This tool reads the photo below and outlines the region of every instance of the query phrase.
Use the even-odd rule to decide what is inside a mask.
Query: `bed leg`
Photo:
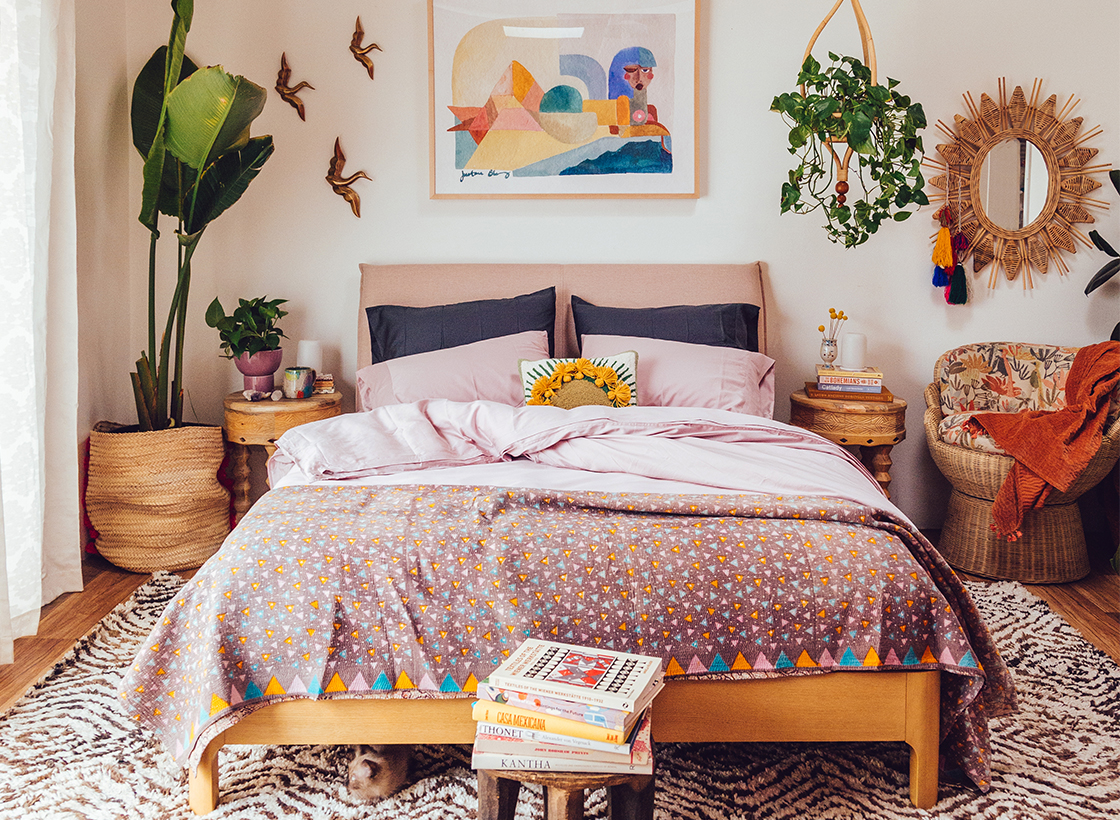
[[[195,815],[208,814],[216,808],[218,803],[219,769],[218,753],[223,744],[220,735],[207,745],[196,768],[188,768],[189,791],[188,796],[189,806]]]
[[[910,759],[910,795],[912,803],[918,808],[927,809],[933,807],[938,800],[939,754],[940,672],[907,673],[906,719],[906,741],[911,748]]]

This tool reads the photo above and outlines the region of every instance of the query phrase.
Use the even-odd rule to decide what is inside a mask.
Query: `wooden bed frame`
[[[938,789],[940,672],[836,672],[811,676],[745,681],[670,680],[657,698],[654,736],[658,742],[808,742],[905,741],[910,747],[910,797],[915,806],[928,809],[936,803]],[[553,286],[557,288],[556,356],[572,355],[576,347],[569,302],[572,292],[596,304],[623,307],[742,302],[760,305],[759,347],[766,351],[766,320],[762,265],[470,265],[466,264],[362,266],[358,368],[370,363],[370,348],[364,306],[378,304],[424,306],[485,298],[505,298]],[[468,699],[396,699],[286,700],[261,707],[208,742],[198,765],[189,771],[189,804],[197,815],[215,809],[219,796],[219,749],[228,744],[368,744],[382,743],[473,744],[475,729]]]

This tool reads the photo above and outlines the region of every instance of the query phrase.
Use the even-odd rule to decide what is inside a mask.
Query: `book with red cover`
[[[815,399],[822,399],[867,402],[890,402],[894,400],[894,396],[884,385],[879,393],[870,393],[845,391],[819,390],[815,382],[805,382],[805,393],[807,397]]]

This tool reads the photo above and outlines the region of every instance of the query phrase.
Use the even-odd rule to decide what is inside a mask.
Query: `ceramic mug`
[[[290,367],[285,369],[283,387],[284,397],[291,399],[298,399],[307,398],[312,395],[315,379],[315,370],[307,367]]]

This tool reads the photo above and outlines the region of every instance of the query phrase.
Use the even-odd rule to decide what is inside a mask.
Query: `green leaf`
[[[151,231],[156,232],[161,201],[165,203],[174,196],[161,195],[163,191],[164,170],[167,153],[164,147],[163,131],[161,128],[155,136],[151,150],[144,164],[143,171],[142,199],[141,210],[138,219]],[[174,210],[178,214],[177,205]]]
[[[814,100],[811,107],[815,115],[822,119],[829,117],[839,109],[839,103],[835,98],[829,97],[821,97]]]
[[[222,322],[225,318],[225,312],[217,296],[210,304],[207,309],[205,315],[205,321],[208,326],[214,328],[219,328]]]
[[[916,128],[924,128],[927,124],[927,120],[921,103],[912,103],[907,109],[907,120]]]
[[[800,198],[800,188],[793,184],[787,182],[782,184],[781,195],[781,213],[785,213],[796,205]]]
[[[166,158],[164,147],[168,100],[182,73],[184,58],[185,40],[193,18],[193,0],[171,0],[174,14],[168,46],[164,51],[163,89],[159,92],[160,108],[152,123],[141,130],[150,135],[151,147],[145,156],[141,210],[139,220],[154,233],[157,229],[158,215],[161,207],[178,215],[178,207],[169,205],[173,194],[163,192],[164,169]],[[173,191],[178,192],[178,187],[172,182]]]
[[[1096,230],[1092,230],[1089,235],[1094,245],[1103,252],[1112,257],[1120,257],[1120,255]]]
[[[264,89],[242,77],[230,75],[218,65],[196,71],[174,89],[168,99],[167,146],[171,153],[195,170],[202,171],[226,151],[244,146],[248,141],[248,129],[253,120],[261,113],[266,99]]]
[[[875,85],[868,88],[868,95],[873,101],[879,105],[884,105],[890,101],[891,96],[889,90],[879,85]]]
[[[158,127],[164,99],[165,62],[167,53],[167,46],[160,46],[153,54],[137,76],[133,89],[130,112],[130,116],[133,144],[143,158],[148,156]],[[181,82],[197,70],[196,64],[189,58],[183,55],[178,82]]]
[[[869,153],[871,149],[869,141],[873,119],[861,110],[845,116],[845,120],[848,124],[848,144],[858,153],[864,154]]]
[[[1120,269],[1120,258],[1109,260],[1092,278],[1086,287],[1084,293],[1088,295],[1111,279]]]
[[[274,151],[273,141],[271,135],[252,138],[244,148],[224,154],[204,172],[196,184],[197,188],[194,211],[188,216],[186,230],[191,233],[199,232],[237,201]]]
[[[812,135],[811,129],[806,125],[799,125],[790,131],[789,138],[790,146],[796,149],[805,145]]]

